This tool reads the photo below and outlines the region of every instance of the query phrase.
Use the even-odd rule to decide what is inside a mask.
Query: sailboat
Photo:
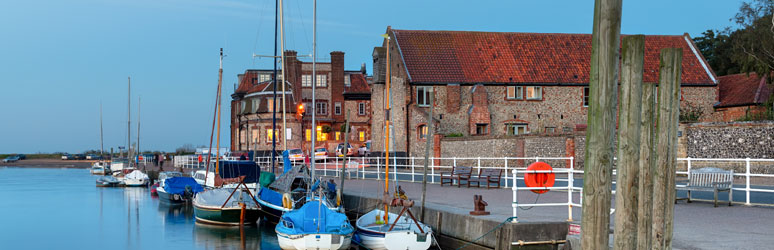
[[[90,173],[94,175],[104,175],[109,171],[109,167],[108,166],[104,160],[104,155],[103,132],[103,128],[102,123],[103,125],[102,108],[102,104],[100,101],[100,142],[101,146],[100,155],[100,160],[96,162],[93,163],[91,168]]]
[[[369,249],[380,250],[386,249],[387,250],[422,250],[427,249],[431,246],[432,240],[432,232],[431,228],[418,221],[413,215],[410,209],[414,204],[414,202],[403,199],[396,194],[395,198],[389,201],[389,163],[390,115],[390,76],[389,49],[390,37],[386,34],[382,36],[387,40],[387,52],[385,96],[386,111],[385,124],[385,150],[386,154],[385,165],[385,188],[383,201],[384,205],[384,209],[375,209],[359,218],[356,222],[357,232],[356,238],[361,242],[359,243]],[[397,207],[402,206],[401,212],[397,214],[389,212],[389,206]],[[405,217],[403,213],[407,213],[409,218]]]
[[[250,182],[258,183],[260,173],[260,169],[254,161],[226,161],[216,160],[213,184],[216,188],[199,193],[193,198],[194,214],[197,222],[220,225],[234,225],[253,224],[260,216],[260,207],[253,194],[245,183]],[[218,85],[215,109],[215,116],[213,120],[213,132],[211,136],[209,153],[212,148],[212,135],[217,124],[217,142],[216,147],[220,149],[220,105],[221,101],[223,52],[221,47]],[[211,153],[208,154],[204,181],[208,179]],[[218,169],[223,166],[222,172]]]
[[[127,131],[127,158],[117,159],[111,159],[110,166],[110,172],[112,172],[114,176],[119,177],[119,179],[123,179],[122,175],[127,174],[133,170],[131,162],[132,157],[131,154],[131,77],[128,77],[128,100]]]
[[[325,194],[335,194],[335,183],[314,179],[315,159],[312,155],[311,166],[311,179],[316,182],[306,193],[305,203],[299,208],[284,213],[275,228],[279,244],[282,249],[292,249],[296,250],[311,249],[348,249],[355,230],[351,225],[340,204],[331,201]],[[314,0],[314,7],[312,75],[316,75],[316,0]],[[312,83],[312,106],[315,107],[316,76]],[[316,117],[313,111],[312,120],[312,127],[316,127]],[[312,148],[315,148],[316,134],[311,137]]]

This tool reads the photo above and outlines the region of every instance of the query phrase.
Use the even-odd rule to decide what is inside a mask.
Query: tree
[[[193,145],[189,143],[190,144],[185,144],[182,146],[177,148],[175,152],[176,152],[177,155],[187,154],[191,154],[195,152],[196,150]]]
[[[697,47],[707,61],[710,67],[715,70],[716,75],[722,75],[735,74],[740,72],[740,67],[735,63],[731,59],[733,52],[733,46],[730,41],[730,27],[723,30],[708,30],[702,33],[702,36],[693,39]]]
[[[770,72],[774,71],[774,0],[752,0],[754,1],[742,3],[739,11],[732,20],[743,28],[733,32],[731,39],[734,52],[731,57],[732,61],[740,66],[742,72],[754,72],[761,76],[768,76],[770,83],[772,79]]]

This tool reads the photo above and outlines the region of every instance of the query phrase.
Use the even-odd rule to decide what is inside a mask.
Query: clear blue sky
[[[126,78],[132,76],[132,136],[136,137],[137,97],[142,97],[141,149],[172,150],[186,143],[201,145],[208,143],[217,78],[218,49],[223,47],[227,55],[224,64],[224,96],[228,101],[238,74],[249,68],[271,68],[270,59],[252,59],[251,54],[273,54],[274,0],[26,0],[0,2],[0,153],[22,152],[26,153],[65,151],[74,153],[99,148],[99,103],[103,102],[106,149],[126,144]],[[344,50],[346,69],[358,69],[364,61],[370,74],[372,48],[382,42],[380,36],[388,25],[401,29],[457,30],[570,33],[591,33],[594,1],[565,0],[559,1],[428,1],[400,0],[384,1],[348,0],[322,1],[318,1],[318,55],[327,60],[329,51]],[[623,8],[622,34],[682,34],[686,32],[695,37],[707,29],[719,29],[733,24],[729,20],[737,11],[741,0],[661,0],[637,1],[625,0]],[[312,0],[285,0],[287,48],[306,54],[311,52],[312,30]],[[229,109],[227,101],[223,108],[222,145],[228,145]]]

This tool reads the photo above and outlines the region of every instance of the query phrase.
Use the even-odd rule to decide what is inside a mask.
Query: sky
[[[127,144],[127,76],[132,78],[132,142],[137,137],[138,101],[140,97],[140,149],[172,151],[185,144],[208,145],[217,85],[219,48],[224,48],[223,92],[224,100],[229,100],[239,73],[252,68],[272,68],[271,58],[253,58],[252,54],[273,55],[275,0],[25,0],[0,2],[0,149],[0,153],[79,152],[100,147],[100,105],[102,105],[105,150]],[[358,70],[364,62],[370,75],[373,47],[381,44],[381,36],[389,25],[397,29],[449,30],[556,33],[591,33],[594,1],[568,0],[527,1],[521,0],[495,1],[337,0],[318,1],[317,38],[318,61],[329,61],[329,51],[345,51],[345,69]],[[623,3],[622,34],[680,35],[687,32],[695,38],[708,29],[721,29],[734,24],[728,20],[737,12],[741,0],[659,0],[637,1],[628,0]],[[284,0],[286,48],[303,54],[312,54],[312,0]],[[229,102],[223,102],[221,146],[229,146]]]

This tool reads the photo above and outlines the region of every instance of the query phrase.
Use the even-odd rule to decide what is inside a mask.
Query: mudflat
[[[94,160],[72,160],[50,159],[27,159],[10,163],[0,162],[0,166],[17,167],[45,168],[90,168],[93,162],[97,162]]]

